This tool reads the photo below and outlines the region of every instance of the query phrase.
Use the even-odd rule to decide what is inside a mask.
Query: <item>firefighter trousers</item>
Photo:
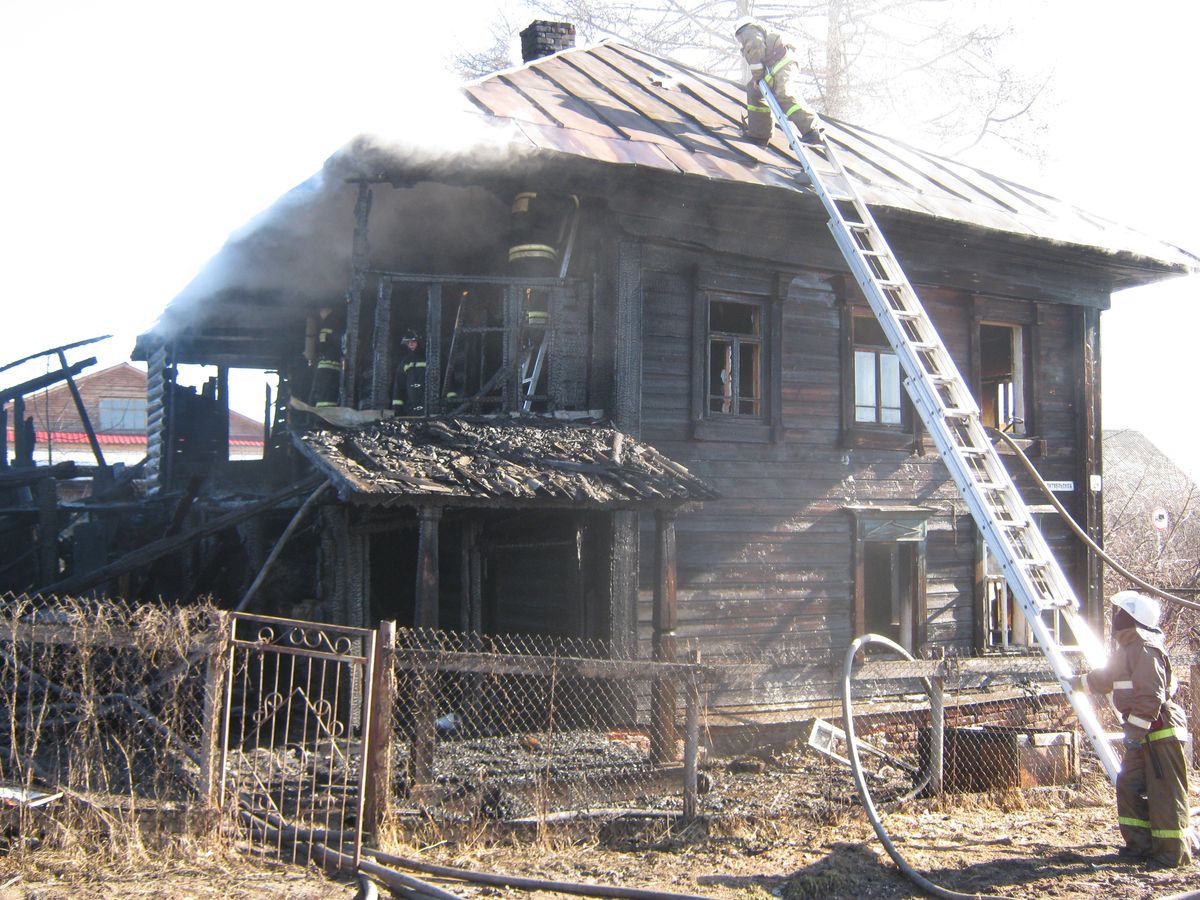
[[[796,93],[798,68],[794,62],[788,62],[772,75],[768,75],[768,83],[786,117],[790,119],[802,136],[813,129],[816,122],[815,114]],[[747,88],[747,120],[746,135],[763,141],[771,136],[773,125],[772,115],[763,98],[756,82],[752,81]]]
[[[1162,863],[1180,866],[1191,861],[1187,769],[1181,741],[1173,736],[1145,742],[1139,750],[1127,750],[1116,783],[1117,811],[1121,834],[1127,846]]]

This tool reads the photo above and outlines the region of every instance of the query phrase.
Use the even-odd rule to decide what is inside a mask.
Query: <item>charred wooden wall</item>
[[[641,215],[645,203],[629,198],[628,213],[618,216],[622,229],[640,236],[640,281],[634,301],[641,307],[640,436],[717,487],[723,498],[677,519],[679,639],[698,638],[704,654],[755,657],[771,653],[823,665],[839,659],[852,636],[854,525],[847,505],[910,504],[932,508],[927,534],[927,653],[976,651],[976,568],[979,552],[974,525],[929,437],[917,435],[901,450],[853,446],[843,429],[843,304],[856,302],[832,241],[818,218],[792,214],[786,223],[773,211],[691,202],[659,206],[680,212],[675,221]],[[1077,491],[1062,498],[1083,519],[1089,490],[1080,478],[1087,470],[1084,406],[1096,399],[1082,371],[1096,349],[1095,313],[1109,301],[1100,279],[1081,261],[958,241],[949,249],[924,235],[893,227],[889,234],[953,356],[969,380],[975,360],[977,323],[985,319],[1023,324],[1032,342],[1025,359],[1035,381],[1030,408],[1037,465],[1046,479],[1075,480]],[[695,354],[706,352],[699,342],[697,291],[713,277],[771,293],[781,333],[776,345],[777,409],[774,428],[707,431],[696,422]],[[1075,543],[1061,524],[1048,515],[1044,530],[1059,559],[1093,605]],[[643,565],[637,601],[640,654],[649,653],[652,582]],[[653,519],[642,515],[640,558],[652,559]],[[1026,489],[1030,503],[1043,502]]]

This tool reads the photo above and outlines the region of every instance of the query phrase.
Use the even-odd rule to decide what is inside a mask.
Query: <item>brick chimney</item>
[[[572,23],[536,20],[520,33],[523,62],[527,63],[537,59],[575,46],[575,27]]]

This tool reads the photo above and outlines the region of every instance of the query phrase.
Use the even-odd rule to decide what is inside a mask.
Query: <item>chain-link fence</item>
[[[395,713],[397,788],[409,808],[437,814],[448,822],[478,820],[538,820],[564,813],[614,814],[632,808],[682,813],[686,795],[693,798],[698,736],[698,666],[613,659],[602,642],[534,636],[486,635],[404,630],[399,633],[395,658],[398,685]],[[689,707],[693,723],[691,744],[687,739]]]
[[[30,801],[47,792],[67,790],[78,796],[124,798],[125,808],[178,804],[202,796],[211,784],[213,758],[204,735],[211,733],[212,697],[206,690],[206,664],[214,646],[213,610],[208,606],[128,605],[116,600],[8,597],[0,605],[0,687],[4,712],[0,729],[0,779],[18,800]]]
[[[868,790],[881,810],[902,817],[959,802],[1009,804],[1014,798],[1072,794],[1107,797],[1111,789],[1098,760],[1080,731],[1072,709],[1041,656],[1016,656],[981,659],[906,660],[875,650],[855,668],[849,682],[853,728]],[[832,672],[819,673],[801,659],[765,661],[706,661],[702,745],[706,753],[701,810],[709,814],[751,818],[795,817],[819,825],[837,822],[863,809],[852,777],[839,681]],[[1109,729],[1119,733],[1115,715],[1101,697],[1095,700]],[[756,689],[775,702],[730,703]]]

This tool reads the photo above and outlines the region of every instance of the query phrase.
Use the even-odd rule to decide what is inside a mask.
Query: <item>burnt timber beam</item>
[[[617,246],[616,325],[614,336],[614,394],[612,418],[616,429],[637,438],[641,432],[642,334],[643,293],[642,288],[642,245],[633,241],[621,241]],[[637,609],[639,570],[639,518],[637,513],[621,511],[613,514],[610,566],[609,638],[613,654],[620,658],[631,658],[637,654]]]
[[[64,373],[66,382],[72,397],[78,414],[98,466],[107,471],[107,466],[88,413],[67,362],[64,350],[59,348],[57,355]]]
[[[672,663],[677,662],[677,652],[675,630],[677,625],[677,582],[675,516],[672,512],[658,511],[656,515],[655,568],[652,620],[653,661]],[[675,758],[676,731],[675,718],[677,696],[674,682],[659,678],[652,684],[651,699],[651,760],[656,763],[664,763]]]
[[[418,554],[414,627],[434,629],[438,628],[439,580],[439,554],[438,533],[442,510],[440,506],[424,505],[418,511],[419,521]]]
[[[276,506],[297,495],[313,490],[320,483],[315,479],[309,478],[296,483],[285,489],[259,501],[231,511],[184,534],[158,540],[128,553],[111,563],[91,572],[73,576],[41,587],[38,592],[45,595],[68,595],[74,592],[88,589],[99,583],[155,561],[196,541],[220,532]]]
[[[10,362],[0,367],[0,372],[8,370],[31,360],[54,354],[61,354],[65,351],[109,339],[112,335],[103,335],[47,349]]]
[[[70,366],[38,377],[14,386],[0,390],[0,403],[5,403],[16,400],[41,389],[55,384],[78,373],[97,362],[96,357],[91,357]]]
[[[342,373],[339,406],[356,407],[357,381],[361,367],[360,344],[361,310],[369,262],[368,226],[372,202],[372,193],[370,183],[360,179],[354,213],[354,227],[352,245],[350,281],[346,297],[346,314],[343,338]]]
[[[50,466],[39,467],[34,471],[26,470],[5,471],[0,474],[0,488],[14,488],[27,486],[47,478],[68,479],[86,473],[79,468],[74,461],[66,461]]]
[[[14,466],[24,468],[32,468],[35,437],[32,418],[26,418],[24,396],[19,394],[13,399],[14,451]]]
[[[426,364],[425,385],[425,408],[427,416],[440,414],[441,378],[441,349],[443,292],[441,282],[428,285],[425,339]]]
[[[373,327],[371,392],[369,402],[370,408],[383,410],[392,408],[393,359],[392,355],[393,281],[382,279],[378,282]]]

